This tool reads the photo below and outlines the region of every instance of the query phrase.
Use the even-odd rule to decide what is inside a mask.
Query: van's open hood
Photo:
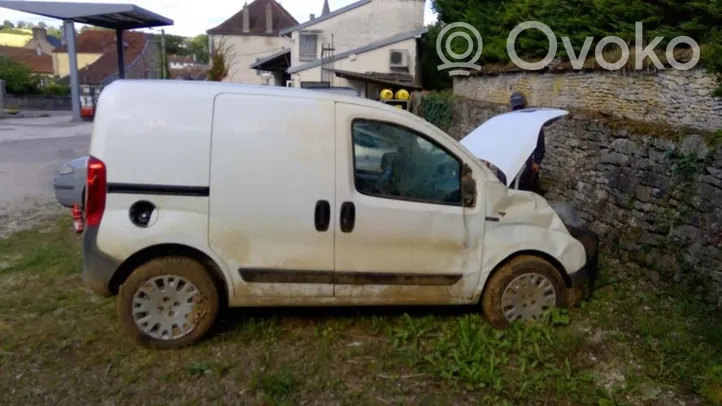
[[[507,185],[512,182],[536,147],[539,132],[543,126],[569,113],[565,110],[550,108],[529,108],[502,114],[489,119],[462,139],[460,143],[470,151],[475,156],[494,165],[505,174]]]

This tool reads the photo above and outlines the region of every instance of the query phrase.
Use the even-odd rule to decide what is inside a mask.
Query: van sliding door
[[[334,106],[332,102],[308,99],[259,95],[221,94],[215,98],[211,160],[209,245],[225,261],[235,278],[234,286],[238,296],[255,298],[263,304],[289,303],[282,299],[296,296],[315,297],[333,295],[335,208],[335,173]]]

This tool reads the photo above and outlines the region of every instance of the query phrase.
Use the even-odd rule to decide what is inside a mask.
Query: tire
[[[206,335],[214,325],[219,311],[219,296],[218,289],[203,265],[197,261],[184,257],[175,256],[154,259],[135,269],[120,288],[116,304],[119,318],[124,328],[133,340],[144,347],[159,349],[170,349],[186,347],[195,343]],[[176,290],[159,289],[160,284],[175,285]],[[139,324],[151,317],[150,321],[145,323],[145,330]],[[180,320],[192,320],[182,325]]]
[[[531,315],[535,312],[546,311],[548,307],[567,307],[567,299],[566,286],[558,271],[552,264],[540,257],[529,255],[521,255],[510,260],[500,268],[487,280],[482,299],[482,306],[484,314],[494,328],[503,329],[510,327],[512,323],[518,320],[525,320],[540,319]],[[517,305],[519,318],[511,317],[511,322],[505,314],[505,306],[502,304],[505,292],[515,279],[524,286],[535,280],[547,280],[544,284],[545,289],[541,291],[530,287],[530,291],[534,296],[527,300],[519,299]],[[555,298],[549,295],[550,288],[554,290]],[[509,292],[507,298],[513,297],[513,288]]]

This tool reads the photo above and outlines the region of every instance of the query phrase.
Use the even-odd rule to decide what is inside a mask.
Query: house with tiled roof
[[[46,28],[38,27],[34,27],[32,30],[32,38],[26,43],[24,47],[30,49],[35,50],[39,49],[42,53],[47,55],[51,55],[55,48],[61,46],[62,44],[60,39],[52,36],[48,36]]]
[[[82,85],[99,86],[107,85],[118,77],[118,58],[116,40],[116,34],[114,30],[87,30],[76,37],[76,47],[79,83]],[[154,79],[160,77],[160,59],[159,48],[154,37],[143,32],[131,31],[124,31],[123,36],[124,48],[123,57],[126,78],[145,78]],[[62,45],[53,51],[53,63],[56,70],[62,78],[61,82],[69,82],[69,57],[67,51],[67,45]]]
[[[355,89],[359,95],[371,98],[377,98],[381,89],[389,88],[410,90],[420,87],[420,62],[421,38],[427,31],[424,22],[425,0],[360,0],[333,11],[329,10],[326,0],[320,17],[312,18],[301,24],[282,30],[281,35],[291,38],[293,46],[288,56],[290,63],[286,70],[294,87],[320,86],[347,87]],[[265,69],[264,63],[255,68]]]
[[[0,46],[0,57],[6,57],[12,61],[26,66],[34,73],[43,77],[50,78],[54,76],[53,62],[51,55],[43,54],[40,50],[18,47]]]
[[[279,35],[281,31],[297,25],[298,21],[280,4],[275,0],[254,0],[249,4],[245,4],[241,10],[217,26],[208,30],[209,44],[212,48],[211,52],[222,48],[228,57],[229,75],[224,81],[237,83],[283,85],[289,76],[284,72],[267,73],[250,67],[254,63],[274,55],[282,51],[289,50],[292,46],[291,38]]]

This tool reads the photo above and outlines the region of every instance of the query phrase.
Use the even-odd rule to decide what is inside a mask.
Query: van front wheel
[[[492,275],[487,282],[482,301],[483,312],[492,325],[496,328],[508,328],[513,322],[540,320],[546,311],[553,307],[562,307],[566,305],[566,298],[565,285],[557,269],[547,261],[542,258],[530,255],[521,255],[514,258],[505,264]]]
[[[219,296],[216,286],[201,263],[192,259],[183,257],[165,257],[152,260],[138,267],[121,286],[117,300],[117,310],[121,322],[132,338],[143,346],[159,349],[179,348],[193,344],[204,336],[214,325],[219,309]]]

